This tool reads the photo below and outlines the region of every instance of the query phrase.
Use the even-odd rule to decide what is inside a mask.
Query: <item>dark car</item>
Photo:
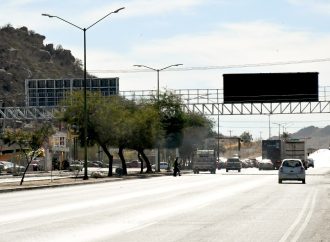
[[[129,168],[140,168],[141,166],[141,162],[137,160],[133,160],[131,161],[126,163],[126,167]]]
[[[237,170],[239,172],[241,171],[242,165],[242,164],[241,160],[237,157],[231,157],[233,158],[228,158],[226,164],[226,172],[228,172],[230,170]]]

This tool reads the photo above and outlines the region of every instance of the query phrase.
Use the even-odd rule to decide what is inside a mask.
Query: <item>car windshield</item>
[[[228,159],[227,163],[228,162],[239,162],[239,159]]]
[[[299,167],[301,166],[301,162],[296,160],[287,160],[283,162],[283,166],[290,167]]]

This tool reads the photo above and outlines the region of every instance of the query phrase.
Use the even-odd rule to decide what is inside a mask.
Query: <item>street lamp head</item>
[[[45,16],[50,18],[55,17],[55,16],[48,14],[43,13],[42,16]]]
[[[138,67],[142,67],[142,65],[134,65],[132,66]]]
[[[114,11],[113,12],[113,13],[117,13],[122,10],[126,8],[124,7],[122,7]]]

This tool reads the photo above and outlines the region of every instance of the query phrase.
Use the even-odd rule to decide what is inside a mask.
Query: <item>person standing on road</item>
[[[181,176],[181,174],[178,161],[178,156],[175,160],[174,165],[174,171],[173,176],[177,177],[176,176],[178,175]]]

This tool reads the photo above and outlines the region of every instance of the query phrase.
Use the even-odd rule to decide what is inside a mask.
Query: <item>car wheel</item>
[[[281,185],[282,181],[281,178],[280,180],[279,178],[278,183],[280,183]]]
[[[228,172],[228,169],[226,169],[226,172]]]
[[[238,168],[238,172],[241,172],[240,168],[239,170]]]
[[[304,178],[303,180],[302,178],[302,184],[305,184],[306,183]]]

